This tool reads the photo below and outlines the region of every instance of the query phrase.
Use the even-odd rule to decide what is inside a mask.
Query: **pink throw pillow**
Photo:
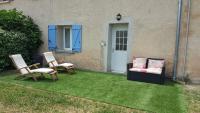
[[[142,69],[146,68],[146,64],[147,58],[137,58],[133,59],[133,68],[142,68]]]
[[[148,68],[162,68],[164,65],[164,60],[157,60],[149,59],[148,62]]]

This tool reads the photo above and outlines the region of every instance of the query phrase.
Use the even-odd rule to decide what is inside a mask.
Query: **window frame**
[[[72,51],[72,27],[70,26],[64,26],[63,29],[63,38],[62,36],[63,40],[63,50],[68,51]],[[65,30],[68,29],[70,32],[70,48],[65,48],[66,46],[65,39],[66,41],[66,36],[65,32],[66,34]]]
[[[127,36],[128,32],[127,30],[117,30],[115,34],[116,39],[115,40],[115,51],[127,51],[127,42],[128,34]]]

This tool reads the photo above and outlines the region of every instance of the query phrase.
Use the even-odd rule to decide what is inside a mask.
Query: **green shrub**
[[[40,40],[41,34],[41,32],[38,25],[36,25],[31,17],[23,15],[23,13],[18,11],[15,9],[11,10],[0,10],[0,26],[1,26],[3,30],[11,31],[15,31],[20,32],[25,34],[28,39],[28,43],[30,44],[27,49],[28,49],[30,53],[32,53],[36,52],[39,47],[42,43],[41,38]]]
[[[0,33],[0,45],[1,45],[0,49],[1,53],[0,56],[0,70],[4,70],[8,68],[11,64],[11,60],[9,59],[9,55],[14,54],[20,53],[21,54],[28,60],[26,61],[30,60],[28,56],[29,54],[27,49],[26,48],[28,40],[26,36],[25,35],[25,34],[18,32],[3,32],[5,33]]]
[[[24,54],[25,59],[30,59],[26,62],[30,63],[31,56],[32,56],[37,53],[37,51],[41,44],[43,43],[41,39],[41,32],[38,25],[36,25],[31,17],[23,15],[23,13],[14,9],[10,10],[0,10],[0,27],[1,31],[6,31],[5,33],[1,34],[0,38],[2,39],[0,40],[5,42],[0,42],[0,51],[1,53],[3,49],[4,55],[1,55],[0,60],[0,69],[5,69],[5,68],[10,66],[7,61],[6,63],[5,62],[8,58],[8,56],[5,56],[12,53],[14,53]],[[3,65],[5,64],[5,66],[2,66],[3,63]]]

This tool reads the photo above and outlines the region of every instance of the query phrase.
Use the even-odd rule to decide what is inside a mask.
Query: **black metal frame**
[[[128,63],[127,66],[127,80],[131,80],[135,81],[146,82],[151,83],[164,84],[165,78],[165,64],[162,69],[162,73],[161,74],[157,74],[142,72],[133,71],[129,71],[129,69],[133,67],[133,63]],[[148,62],[150,59],[155,60],[165,60],[163,59],[151,58],[147,58],[146,68],[148,68]]]

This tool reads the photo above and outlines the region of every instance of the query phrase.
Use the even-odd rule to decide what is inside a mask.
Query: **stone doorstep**
[[[198,77],[199,78],[195,77],[197,78],[191,78],[190,80],[191,84],[195,84],[200,85],[200,78]]]

